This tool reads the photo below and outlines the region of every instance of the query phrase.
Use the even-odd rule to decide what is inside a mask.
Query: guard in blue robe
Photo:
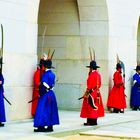
[[[5,111],[4,100],[3,96],[4,92],[3,83],[4,85],[4,79],[2,74],[0,71],[0,127],[4,126],[3,122],[6,122]]]
[[[34,129],[34,132],[52,132],[53,130],[53,125],[57,125],[59,124],[59,120],[58,109],[55,95],[53,89],[53,88],[55,84],[55,74],[50,69],[55,67],[52,67],[52,61],[50,60],[46,60],[46,63],[45,61],[44,65],[46,69],[41,79],[40,93],[40,97],[39,99],[37,108],[34,120],[34,127],[37,127],[37,129]],[[47,126],[47,128],[44,127]]]
[[[131,93],[130,105],[132,109],[132,110],[136,110],[139,109],[140,105],[140,66],[137,66],[136,68],[136,72],[133,76],[133,82],[134,84],[132,88]]]

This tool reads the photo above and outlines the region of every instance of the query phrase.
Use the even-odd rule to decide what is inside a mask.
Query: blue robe
[[[4,82],[4,79],[2,74],[0,74],[0,81],[2,81],[2,84],[0,86],[0,122],[5,122],[6,121],[5,112],[4,100],[3,96],[4,90],[3,86]]]
[[[59,124],[59,122],[58,109],[55,95],[53,91],[54,90],[51,90],[47,91],[44,95],[40,96],[38,103],[38,104],[34,120],[34,127],[47,126],[49,126]],[[50,70],[47,71],[46,70],[41,79],[41,83],[45,82],[47,84],[51,87],[54,87],[55,83],[55,74]]]
[[[140,75],[137,73],[136,72],[133,76],[133,81],[135,81],[135,83],[132,88],[131,93],[130,106],[132,107],[136,107],[136,108],[140,107]]]

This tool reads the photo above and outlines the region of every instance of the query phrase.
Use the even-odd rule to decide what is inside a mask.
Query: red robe
[[[33,94],[32,99],[36,98],[34,97],[39,97],[39,92],[40,78],[40,70],[38,67],[36,71],[35,71],[33,80],[34,82]],[[37,103],[38,105],[38,100],[36,100],[32,102],[32,106],[31,113],[34,117],[36,111]]]
[[[107,107],[113,108],[122,109],[126,108],[126,102],[124,90],[125,90],[124,84],[120,84],[123,83],[123,78],[120,72],[118,71],[117,70],[114,74],[113,78],[114,82],[114,85],[108,97]]]
[[[101,93],[98,91],[100,90],[97,90],[100,88],[101,84],[101,77],[97,70],[95,70],[91,72],[88,77],[87,82],[87,88],[88,90],[92,89],[96,89],[92,91],[91,95],[94,99],[94,101],[95,105],[99,108],[97,110],[93,109],[88,102],[88,99],[86,98],[84,98],[82,107],[80,117],[85,118],[90,118],[97,119],[99,117],[103,117],[104,115],[104,109],[102,100]],[[98,87],[98,89],[97,88],[95,87]]]

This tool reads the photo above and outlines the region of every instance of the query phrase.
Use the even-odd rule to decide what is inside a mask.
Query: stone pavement
[[[33,124],[32,120],[15,121],[11,122],[7,122],[4,128],[0,128],[0,140],[9,140],[7,139],[14,140],[42,140],[62,140],[64,136],[69,135],[74,135],[79,133],[82,135],[88,135],[86,136],[93,135],[109,137],[113,137],[128,138],[136,139],[134,138],[140,139],[140,111],[127,111],[126,110],[124,114],[112,114],[106,113],[106,117],[98,119],[98,126],[83,126],[85,119],[81,119],[79,116],[79,112],[77,111],[59,111],[60,117],[60,122],[61,124],[54,127],[54,132],[50,133],[34,133],[33,130]]]
[[[109,114],[105,115],[107,116],[106,118],[99,121],[101,125],[97,126],[94,130],[91,130],[84,132],[79,133],[82,135],[91,136],[99,136],[119,138],[124,139],[124,138],[133,139],[138,139],[140,140],[140,111],[128,111],[124,113],[126,114]],[[101,124],[107,119],[107,117],[109,122],[107,123]]]

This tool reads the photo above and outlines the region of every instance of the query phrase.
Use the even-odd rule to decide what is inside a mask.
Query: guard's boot
[[[45,127],[41,126],[36,129],[34,129],[34,132],[46,132],[47,128],[46,130]]]
[[[89,126],[90,124],[90,118],[87,118],[87,122],[83,124],[86,126]]]
[[[86,126],[90,126],[97,125],[97,119],[88,118],[87,121],[88,122],[83,124]]]
[[[90,119],[90,125],[97,125],[97,119]]]
[[[137,111],[138,108],[137,107],[133,107],[132,110]]]
[[[4,124],[0,122],[0,127],[4,127]]]
[[[120,109],[120,113],[124,113],[124,109]]]
[[[52,126],[48,126],[46,130],[46,132],[53,132],[53,126],[51,125]]]
[[[113,109],[113,113],[119,113],[119,109],[115,108]]]

